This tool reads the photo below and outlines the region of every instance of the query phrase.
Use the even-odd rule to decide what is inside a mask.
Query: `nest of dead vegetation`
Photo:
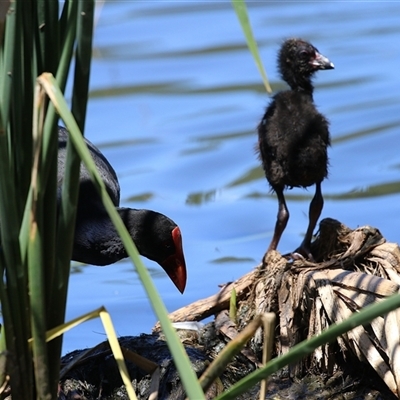
[[[227,285],[216,295],[187,306],[171,315],[173,321],[200,320],[227,308],[232,288],[236,289],[238,301],[238,331],[242,330],[255,315],[267,312],[274,312],[278,319],[276,330],[275,356],[287,353],[295,344],[319,334],[333,324],[345,320],[354,312],[398,292],[400,287],[400,250],[396,243],[387,243],[377,228],[366,226],[352,230],[336,220],[327,218],[321,221],[319,232],[311,248],[316,262],[305,260],[289,261],[277,252],[273,251],[265,255],[261,264],[253,271],[236,281]],[[306,359],[288,368],[288,375],[293,378],[300,378],[310,373],[330,377],[342,370],[345,365],[352,364],[356,371],[374,370],[394,395],[400,398],[400,311],[396,310],[383,317],[375,319],[371,324],[356,328],[331,343],[321,347]],[[262,348],[262,337],[261,332],[251,340],[250,347],[259,358]],[[360,369],[360,362],[366,367]]]
[[[400,250],[397,244],[387,243],[377,229],[367,226],[352,230],[334,219],[323,219],[318,235],[311,248],[316,262],[304,260],[289,261],[275,251],[268,253],[258,267],[236,281],[226,285],[215,295],[186,306],[170,315],[172,321],[200,321],[214,314],[216,319],[190,339],[191,357],[199,352],[192,362],[200,359],[206,364],[214,359],[227,342],[234,338],[256,315],[270,311],[277,315],[274,356],[287,353],[295,344],[320,333],[334,323],[338,323],[346,319],[353,313],[372,303],[379,302],[400,290]],[[400,397],[400,311],[396,310],[365,325],[356,328],[329,344],[324,345],[308,357],[295,365],[290,365],[284,374],[272,376],[268,393],[278,399],[291,397],[300,389],[307,399],[328,398],[341,398],[343,392],[352,392],[349,398],[382,398]],[[250,371],[258,366],[262,347],[262,335],[257,333],[247,348],[242,351],[232,364],[229,377],[220,377],[222,386],[214,395],[241,378],[244,370]],[[176,388],[175,394],[161,390],[158,398],[179,399],[185,396],[177,374],[169,371],[163,386]],[[238,311],[236,325],[226,317],[232,290],[236,290]],[[168,364],[158,358],[155,362],[159,365]],[[347,373],[349,365],[353,367],[351,374]],[[140,379],[136,383],[138,389],[142,383]],[[332,385],[331,391],[327,395],[328,385]],[[376,375],[383,380],[379,385]],[[298,381],[290,386],[289,381]],[[151,360],[155,356],[146,354]],[[174,368],[171,361],[168,368]],[[311,374],[310,384],[306,383]],[[299,388],[298,378],[302,378]],[[318,388],[311,388],[317,384]]]
[[[397,244],[386,242],[378,229],[367,226],[352,230],[334,219],[326,219],[321,222],[319,235],[312,245],[312,253],[317,261],[297,260],[289,263],[276,251],[265,255],[262,265],[255,274],[254,281],[247,297],[241,304],[241,309],[246,311],[241,314],[241,324],[246,325],[249,318],[256,314],[268,311],[276,312],[279,319],[277,330],[276,355],[285,354],[297,343],[319,334],[333,324],[346,320],[353,313],[370,304],[381,301],[386,297],[399,292],[400,286],[400,251]],[[336,342],[328,344],[318,349],[306,359],[288,368],[291,377],[301,377],[310,372],[332,376],[347,361],[368,363],[385,383],[392,393],[399,397],[400,371],[400,310],[396,310],[383,317],[377,318],[368,325],[358,327],[338,338]],[[252,341],[252,347],[258,353],[261,348],[261,335],[256,335]]]

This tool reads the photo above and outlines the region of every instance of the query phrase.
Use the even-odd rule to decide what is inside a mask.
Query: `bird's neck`
[[[76,221],[75,235],[72,259],[78,261],[95,265],[108,265],[128,256],[124,246],[111,220],[105,210],[100,210],[98,206],[94,212],[87,208],[79,210]],[[149,210],[122,208],[116,207],[117,211],[141,255],[159,263],[171,255],[168,251],[165,241],[170,240],[172,228],[177,226],[164,215]],[[168,231],[163,240],[164,228]],[[158,246],[158,251],[153,249]],[[164,227],[166,222],[167,228]]]
[[[307,76],[308,77],[300,76],[291,76],[289,77],[285,77],[287,82],[293,91],[302,92],[308,94],[312,96],[314,88],[311,81],[311,77]]]
[[[305,82],[300,85],[297,85],[291,86],[291,89],[297,92],[306,94],[310,96],[311,98],[313,95],[313,89],[314,89],[311,83],[309,82]]]
[[[96,217],[86,216],[84,220],[80,217],[81,223],[77,218],[77,223],[75,231],[75,238],[72,259],[81,262],[101,266],[111,264],[127,256],[123,245],[113,224],[108,215],[104,214],[100,219],[98,214]]]
[[[78,215],[75,233],[75,242],[72,260],[95,265],[106,265],[114,263],[122,259],[128,257],[125,248],[111,220],[105,211],[100,215],[97,213],[92,216],[86,212],[84,216]],[[117,208],[118,213],[129,231],[130,235],[134,241],[137,237],[137,231],[131,221],[135,218],[135,214],[141,211],[137,210],[122,208]]]

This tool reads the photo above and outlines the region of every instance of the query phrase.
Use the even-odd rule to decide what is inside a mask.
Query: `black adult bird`
[[[159,263],[182,294],[186,285],[186,269],[180,229],[173,221],[164,215],[150,210],[141,210],[119,207],[120,197],[120,189],[116,173],[104,155],[92,143],[85,139],[86,143],[109,194],[118,212],[136,245],[140,254]],[[80,186],[75,231],[72,260],[100,266],[111,264],[127,256],[126,250],[105,209],[85,167],[81,166],[79,182]],[[68,137],[68,133],[66,129],[59,127],[58,136],[59,143],[58,156],[58,200],[61,195],[61,186],[65,169],[66,148]]]
[[[305,237],[298,249],[294,252],[311,259],[310,246],[313,232],[323,207],[323,198],[321,192],[321,183],[328,173],[328,165],[327,148],[330,144],[330,138],[327,119],[316,109],[313,100],[313,93],[312,76],[317,70],[333,69],[334,65],[311,44],[301,39],[287,39],[283,44],[278,55],[278,69],[284,81],[288,83],[291,89],[277,93],[268,107],[258,127],[259,144],[259,153],[267,180],[277,195],[279,204],[278,214],[273,237],[267,251],[276,249],[289,218],[289,214],[283,192],[286,187],[306,187],[316,184],[316,191],[309,208],[309,222]]]

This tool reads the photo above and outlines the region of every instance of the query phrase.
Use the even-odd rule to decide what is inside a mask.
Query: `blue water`
[[[94,54],[86,136],[102,149],[117,172],[121,186],[122,206],[154,209],[171,217],[181,226],[188,271],[188,281],[185,293],[181,296],[157,264],[144,260],[167,307],[171,311],[216,292],[219,284],[236,279],[254,267],[262,257],[270,241],[277,213],[277,200],[270,191],[255,154],[256,127],[269,100],[258,72],[245,44],[241,29],[229,2],[106,2],[98,13],[94,42]],[[336,65],[334,70],[320,72],[315,79],[315,102],[330,121],[332,144],[330,151],[330,176],[321,186],[326,202],[321,216],[335,218],[353,228],[367,224],[378,227],[388,240],[399,242],[400,202],[400,106],[399,83],[400,49],[400,3],[396,2],[249,2],[249,14],[264,64],[274,91],[285,89],[276,71],[276,53],[283,39],[292,36],[307,38]],[[149,331],[156,320],[136,273],[127,260],[108,267],[74,266],[71,276],[67,315],[68,320],[104,305],[110,312],[118,335],[133,335]],[[308,223],[308,206],[315,188],[307,190],[294,189],[286,192],[291,218],[279,246],[280,251],[287,252],[299,246]],[[97,344],[105,338],[100,321],[91,321],[65,335],[64,352]]]

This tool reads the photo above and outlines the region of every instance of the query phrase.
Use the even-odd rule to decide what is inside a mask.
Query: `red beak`
[[[182,243],[181,233],[178,226],[172,230],[172,236],[176,251],[173,255],[169,256],[166,260],[160,263],[162,267],[166,272],[172,281],[181,293],[183,293],[185,289],[187,277],[186,267],[185,260],[183,252]]]

